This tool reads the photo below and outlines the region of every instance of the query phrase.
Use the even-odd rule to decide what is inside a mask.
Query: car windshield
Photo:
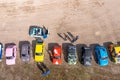
[[[43,54],[41,53],[36,53],[36,55],[41,56]]]
[[[34,35],[42,35],[42,29],[40,28],[34,28],[33,31]]]
[[[54,56],[55,59],[60,59],[60,56]]]
[[[71,53],[75,53],[75,49],[69,49],[70,54]]]
[[[13,59],[13,56],[8,56],[10,57],[6,57],[6,59]]]
[[[120,55],[116,55],[117,58],[120,58]]]
[[[106,58],[108,57],[104,57],[100,59],[105,60],[108,59]]]
[[[90,57],[85,57],[85,61],[90,61]]]
[[[36,41],[39,43],[43,43],[43,41],[41,40]]]

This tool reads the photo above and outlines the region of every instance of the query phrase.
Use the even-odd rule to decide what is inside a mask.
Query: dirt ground
[[[66,45],[70,43],[70,41],[65,41],[56,34],[59,33],[65,33],[70,32],[75,36],[79,35],[79,39],[73,44],[80,46],[84,44],[89,45],[87,46],[92,46],[95,44],[99,44],[104,45],[110,42],[116,43],[120,41],[120,37],[119,33],[120,27],[120,0],[0,0],[0,40],[4,45],[8,43],[14,43],[18,46],[17,51],[18,51],[17,56],[16,65],[11,66],[7,66],[5,63],[5,56],[3,53],[3,59],[1,63],[0,61],[0,80],[120,80],[120,64],[114,64],[113,62],[109,61],[109,65],[105,67],[99,67],[99,65],[95,62],[94,58],[93,58],[91,67],[85,67],[78,61],[76,65],[72,66],[69,65],[65,62],[64,57],[64,53],[62,56],[63,63],[62,64],[57,66],[52,64],[49,58],[47,51],[51,45],[50,44],[58,43],[61,45]],[[51,74],[45,77],[41,76],[41,72],[38,68],[32,57],[31,56],[31,61],[28,63],[22,63],[19,57],[19,43],[22,41],[28,41],[32,44],[33,44],[35,39],[30,37],[28,33],[29,31],[29,27],[33,25],[41,26],[44,25],[49,29],[50,35],[45,41],[46,45],[45,59],[44,63],[50,68],[51,72]],[[79,49],[78,47],[78,51],[79,53]],[[32,50],[31,53],[32,55]]]

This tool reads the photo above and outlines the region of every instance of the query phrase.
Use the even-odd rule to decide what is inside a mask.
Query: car
[[[14,65],[16,62],[16,45],[15,44],[11,44],[7,46],[6,49],[6,64],[9,65]]]
[[[35,51],[35,61],[38,62],[43,62],[44,60],[44,43],[41,39],[37,39],[39,40],[36,40]]]
[[[53,54],[52,63],[58,65],[56,64],[61,64],[62,63],[61,54],[61,49],[62,51],[61,46],[57,45],[58,46],[55,45],[53,49]]]
[[[107,66],[109,62],[108,59],[108,54],[106,48],[103,46],[97,45],[95,48],[95,52],[98,64],[101,66]]]
[[[120,63],[120,45],[116,44],[110,44],[108,48],[109,51],[113,61],[115,64]]]
[[[21,53],[20,56],[21,54],[21,59],[23,62],[27,62],[30,61],[30,44],[26,44],[28,43],[24,44],[21,46]]]
[[[29,31],[29,35],[32,37],[41,38],[46,39],[48,36],[48,29],[47,29],[43,26],[44,27],[32,26]]]
[[[82,62],[84,66],[91,66],[93,64],[91,63],[92,57],[92,49],[89,47],[82,47]]]
[[[68,48],[68,64],[73,65],[75,65],[77,61],[76,50],[76,46],[74,45],[69,45]]]
[[[2,50],[3,46],[1,42],[0,44],[0,63],[2,60]]]

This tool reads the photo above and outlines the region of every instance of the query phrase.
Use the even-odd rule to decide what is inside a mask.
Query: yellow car
[[[109,51],[111,55],[113,60],[115,63],[115,64],[120,63],[120,45],[116,45],[113,44],[109,45]]]
[[[42,40],[36,40],[35,51],[35,61],[38,62],[43,62],[44,60],[44,44]]]

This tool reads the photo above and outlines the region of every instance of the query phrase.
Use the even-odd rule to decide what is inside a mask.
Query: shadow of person
[[[49,70],[47,66],[43,63],[40,64],[44,67],[44,68],[47,72]]]
[[[38,61],[37,66],[42,72],[43,73],[44,73],[44,69],[42,67]]]
[[[62,33],[57,33],[57,35],[65,41],[67,41],[66,36],[61,34]]]
[[[42,62],[37,62],[37,66],[42,72],[42,76],[48,76],[46,75],[50,74],[50,69]]]
[[[77,36],[72,36],[74,35],[70,32],[67,32],[67,33],[72,39],[72,41],[69,37],[69,39],[71,42],[72,43],[73,43],[78,40],[79,37]]]

